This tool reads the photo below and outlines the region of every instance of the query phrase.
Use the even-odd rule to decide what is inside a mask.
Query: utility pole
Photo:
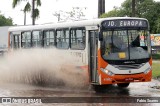
[[[99,18],[101,14],[102,15],[104,12],[105,14],[105,0],[98,0],[98,16]]]
[[[132,0],[132,17],[135,17],[135,0]]]
[[[35,19],[34,15],[35,5],[35,0],[32,0],[32,25],[35,25]]]

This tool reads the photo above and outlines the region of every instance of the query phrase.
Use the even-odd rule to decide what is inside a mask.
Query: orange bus
[[[88,20],[50,24],[43,25],[25,26],[17,26],[9,28],[9,38],[8,43],[10,49],[23,49],[37,47],[41,47],[46,48],[51,47],[55,47],[62,50],[78,54],[80,56],[76,58],[80,59],[79,60],[79,66],[87,68],[88,72],[89,80],[90,84],[94,86],[95,90],[104,89],[105,85],[112,84],[116,84],[120,87],[128,87],[131,82],[146,82],[151,81],[152,76],[152,72],[151,65],[152,65],[150,36],[149,31],[149,24],[147,20],[143,18],[123,17],[115,17],[113,18],[108,18]]]

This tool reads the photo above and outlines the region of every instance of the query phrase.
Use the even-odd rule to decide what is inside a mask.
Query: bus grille
[[[114,67],[120,69],[118,70],[123,70],[134,69],[138,69],[142,67],[145,63],[141,63],[143,64],[137,64],[125,65],[113,65]]]

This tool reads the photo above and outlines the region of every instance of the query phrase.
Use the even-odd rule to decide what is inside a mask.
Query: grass
[[[156,54],[152,54],[153,63],[152,66],[152,78],[156,78],[154,79],[160,78],[160,52],[159,50]]]
[[[160,52],[159,52],[155,54],[152,54],[153,61],[154,60],[160,60]]]
[[[152,78],[156,78],[160,77],[160,62],[153,62],[152,67]]]

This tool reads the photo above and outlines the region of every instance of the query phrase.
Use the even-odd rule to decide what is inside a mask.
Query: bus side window
[[[85,49],[85,43],[86,45],[85,36],[85,29],[83,28],[72,28],[71,31],[71,49],[78,49],[82,50]]]
[[[21,37],[21,48],[31,48],[31,32],[29,31],[25,31],[27,32],[22,32]]]
[[[18,49],[19,47],[19,42],[20,38],[19,40],[19,34],[13,34],[13,47],[14,49]]]
[[[42,32],[40,31],[33,31],[32,34],[32,47],[42,47]]]
[[[13,34],[14,33],[10,32],[9,39],[9,47],[12,48],[13,48]]]
[[[62,49],[68,49],[69,47],[69,29],[61,29],[56,31],[57,35],[57,38],[56,42],[57,40],[57,46],[56,44],[57,48]]]
[[[48,30],[44,31],[44,36],[43,41],[44,43],[44,47],[51,47],[55,46],[55,31],[53,30]]]

